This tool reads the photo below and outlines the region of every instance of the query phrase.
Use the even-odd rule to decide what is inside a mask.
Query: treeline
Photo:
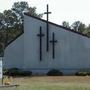
[[[16,2],[13,4],[11,9],[9,10],[5,10],[1,13],[0,14],[0,53],[4,54],[2,52],[3,50],[7,45],[9,43],[19,35],[23,33],[23,13],[26,12],[27,12],[31,15],[33,15],[40,18],[42,17],[42,14],[38,14],[36,11],[36,7],[30,7],[27,2],[21,1],[23,2]]]
[[[73,30],[81,33],[86,35],[90,37],[90,24],[87,26],[83,23],[80,21],[76,21],[70,25],[69,22],[63,21],[62,24],[63,26],[69,28]]]

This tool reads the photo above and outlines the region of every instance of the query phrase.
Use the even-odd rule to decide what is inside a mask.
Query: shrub
[[[19,76],[31,76],[32,74],[32,72],[30,71],[21,71],[20,73],[19,71]]]
[[[90,76],[90,70],[88,73],[88,76]]]
[[[14,76],[19,75],[20,69],[16,68],[11,68],[10,70],[9,68],[6,74],[12,76]]]
[[[90,70],[81,70],[77,72],[76,71],[75,75],[80,76],[85,76],[90,75]]]
[[[79,71],[81,72],[76,72],[75,75],[78,76],[86,76],[87,74],[87,72],[83,72]]]
[[[3,68],[3,75],[6,75],[8,71],[8,69],[7,68]]]
[[[54,69],[50,70],[47,74],[49,76],[62,76],[63,74],[63,73],[56,69]]]
[[[15,76],[29,76],[33,73],[30,71],[22,71],[21,69],[15,68],[10,68],[12,69],[7,69],[4,71],[4,75]]]

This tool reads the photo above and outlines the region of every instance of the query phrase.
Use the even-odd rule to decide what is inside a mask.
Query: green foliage
[[[24,71],[20,69],[16,68],[12,68],[8,69],[4,69],[3,72],[4,75],[15,76],[28,76],[32,75],[32,72],[30,71]]]
[[[19,76],[31,76],[32,74],[32,72],[30,71],[20,71],[19,74]]]
[[[75,75],[78,76],[86,76],[87,74],[87,72],[83,72],[79,71],[81,72],[76,72]]]
[[[23,29],[23,12],[26,11],[30,14],[40,18],[43,16],[41,14],[37,14],[36,9],[36,7],[29,7],[28,3],[23,1],[20,2],[16,2],[13,4],[11,9],[10,10],[6,10],[2,13],[0,13],[0,41],[1,45],[3,43],[4,46],[2,48],[0,45],[0,56],[2,54],[4,49],[8,44],[9,43],[15,39],[24,32]]]
[[[90,24],[87,26],[83,23],[80,21],[75,21],[75,22],[71,24],[71,27],[69,23],[70,22],[63,21],[62,24],[64,27],[71,28],[73,30],[86,35],[90,37]]]
[[[90,73],[90,70],[83,70],[85,69],[81,70],[75,73],[76,76],[87,76],[88,75],[89,77]]]
[[[14,5],[13,5],[11,10],[17,15],[19,23],[23,23],[23,12],[25,12],[25,11],[34,16],[39,17],[41,18],[42,14],[37,14],[36,9],[36,7],[29,7],[28,3],[23,1],[21,2],[15,2]]]
[[[63,73],[56,69],[54,69],[50,70],[47,74],[49,76],[62,76],[63,74]]]
[[[85,28],[87,29],[82,32],[88,36],[90,36],[90,24]]]
[[[63,21],[62,24],[64,27],[69,28],[70,28],[69,22]]]
[[[3,75],[6,75],[8,71],[8,69],[7,68],[3,68]]]
[[[4,74],[12,76],[20,74],[19,73],[20,69],[16,68],[12,68],[10,69],[6,69],[4,70]]]
[[[85,29],[85,24],[83,24],[83,23],[79,21],[75,21],[71,26],[72,29],[74,30],[82,33]]]

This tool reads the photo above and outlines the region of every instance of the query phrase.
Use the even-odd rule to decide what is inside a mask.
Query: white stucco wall
[[[53,68],[58,69],[59,69],[65,73],[76,73],[74,72],[80,69],[90,69],[90,64],[89,66],[90,60],[90,38],[80,35],[76,33],[74,33],[70,31],[64,30],[64,29],[51,24],[49,24],[49,40],[53,39],[52,38],[52,34],[54,31],[55,35],[55,39],[58,41],[55,46],[55,59],[52,58],[52,45],[53,44],[49,43],[49,52],[46,51],[46,27],[46,23],[40,20],[24,15],[24,34],[19,37],[13,42],[5,49],[4,59],[3,63],[4,67],[10,68],[15,67],[20,68],[26,70],[31,70],[35,73],[45,73],[49,70]],[[38,32],[39,34],[39,29],[41,25],[42,27],[42,31],[45,35],[43,38],[42,43],[42,61],[39,60],[39,37],[37,37]]]
[[[6,47],[4,54],[3,66],[6,68],[18,68],[22,69],[23,65],[24,57],[24,38],[23,40],[24,35],[23,34],[19,37],[13,42]]]
[[[51,24],[49,24],[49,31],[50,29],[49,35],[50,41],[52,38],[52,32],[56,33],[55,34],[55,37],[58,42],[56,43],[55,52],[55,59],[52,59],[52,45],[53,44],[49,43],[49,52],[46,52],[46,23],[31,17],[25,15],[24,18],[24,66],[23,68],[27,70],[31,70],[37,72],[44,72],[52,68],[60,69],[61,70],[65,72],[70,72],[76,70],[90,68],[90,64],[89,66],[90,60],[90,38],[85,37],[76,33],[74,33],[70,31],[65,30],[62,28],[55,26]],[[45,37],[43,37],[42,46],[43,50],[42,51],[42,61],[39,60],[39,37],[37,37],[37,35],[39,32],[39,27],[42,26],[42,31],[45,35]]]

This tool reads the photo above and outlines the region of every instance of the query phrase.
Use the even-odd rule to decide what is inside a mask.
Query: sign
[[[2,77],[2,57],[0,57],[0,80]]]

